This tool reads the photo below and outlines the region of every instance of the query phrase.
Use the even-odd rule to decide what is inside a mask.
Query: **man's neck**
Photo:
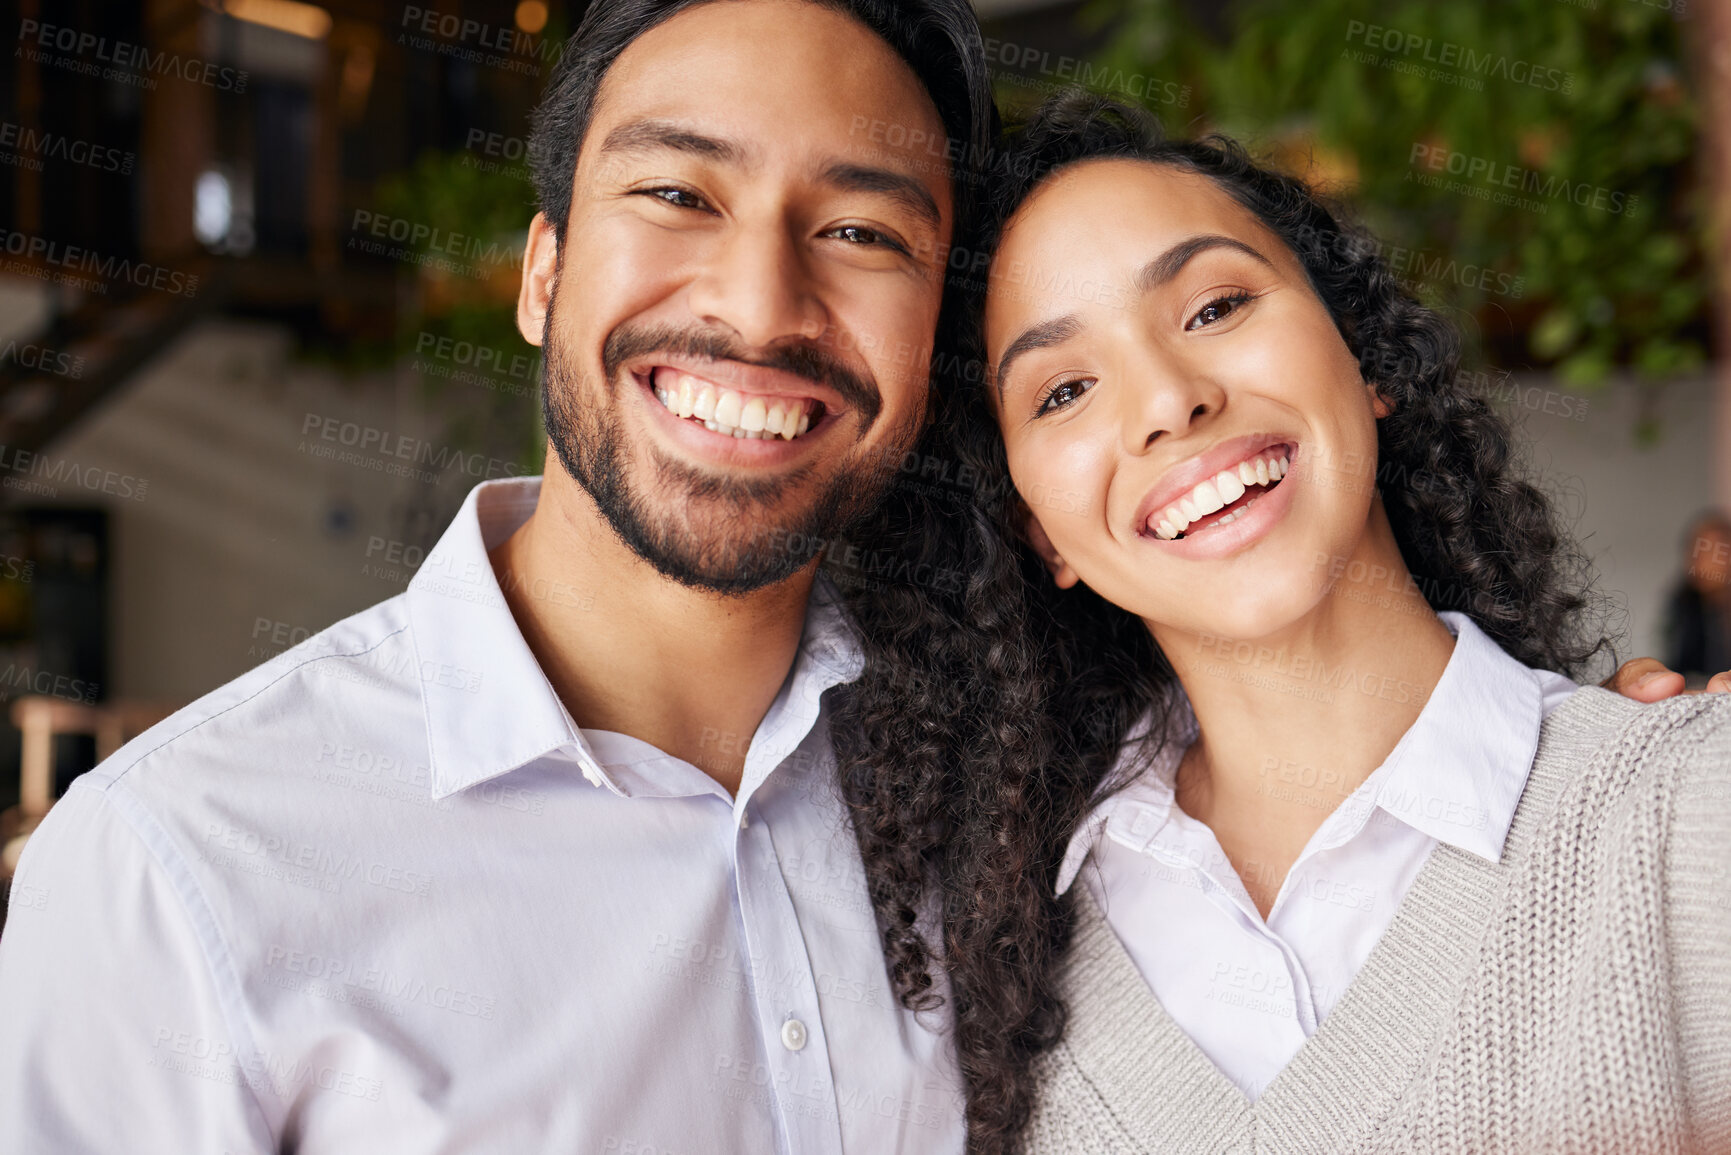
[[[795,659],[816,569],[815,562],[785,582],[739,597],[697,591],[661,575],[619,539],[588,495],[550,453],[536,512],[489,556],[517,624],[557,693],[580,727],[626,733],[703,769],[731,794],[738,791],[750,740],[780,690]]]

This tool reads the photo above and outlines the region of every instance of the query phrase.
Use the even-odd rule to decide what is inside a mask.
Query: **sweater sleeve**
[[[1673,988],[1685,1091],[1697,1151],[1731,1151],[1731,997],[1731,839],[1731,701],[1716,701],[1685,727],[1684,755],[1674,783],[1671,830],[1666,864]]]

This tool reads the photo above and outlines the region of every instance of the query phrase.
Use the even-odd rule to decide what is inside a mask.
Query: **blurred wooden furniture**
[[[55,795],[54,738],[61,735],[89,735],[95,738],[97,762],[106,759],[128,740],[171,713],[174,707],[158,703],[123,701],[100,704],[89,704],[40,695],[27,695],[13,702],[10,717],[22,736],[20,804],[0,812],[0,882],[11,878],[28,837],[51,807]]]

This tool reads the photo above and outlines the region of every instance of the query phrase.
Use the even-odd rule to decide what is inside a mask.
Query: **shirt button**
[[[802,1050],[807,1040],[807,1030],[805,1026],[800,1020],[791,1018],[785,1021],[781,1029],[781,1041],[786,1049],[796,1052]]]

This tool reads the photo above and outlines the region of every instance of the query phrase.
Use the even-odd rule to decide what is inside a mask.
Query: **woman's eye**
[[[1194,330],[1218,323],[1252,299],[1249,294],[1240,292],[1226,295],[1212,300],[1202,307],[1187,325],[1186,330]]]
[[[1091,379],[1080,379],[1057,383],[1044,394],[1036,411],[1037,416],[1068,405],[1080,398],[1093,383]]]

